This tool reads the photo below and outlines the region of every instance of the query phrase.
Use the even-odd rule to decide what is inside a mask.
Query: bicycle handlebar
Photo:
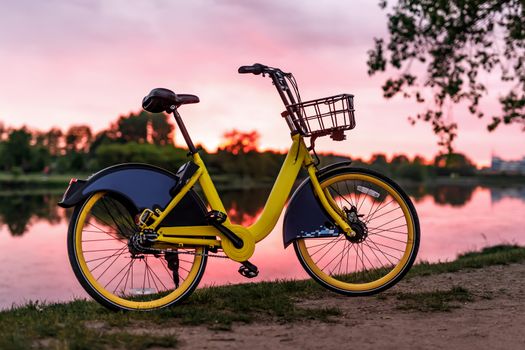
[[[298,111],[290,106],[301,101],[300,98],[296,82],[291,73],[284,73],[281,69],[267,66],[259,63],[256,63],[250,66],[242,66],[238,68],[238,73],[243,74],[252,73],[250,74],[258,75],[262,74],[264,76],[268,74],[277,90],[282,101],[288,113],[285,118],[291,130],[294,131],[297,129],[291,117],[292,115],[296,115]],[[295,92],[295,96],[287,82],[288,79],[291,82]],[[297,116],[295,119],[299,118],[301,116]]]
[[[264,65],[257,63],[250,66],[242,66],[238,68],[238,73],[243,74],[252,73],[250,74],[258,75],[264,72],[268,67]]]
[[[278,77],[290,76],[290,73],[286,73],[281,70],[282,69],[267,66],[259,63],[254,63],[256,64],[246,66],[242,66],[238,68],[238,73],[243,74],[251,73],[252,74],[256,75],[265,74],[269,74],[270,76],[274,75]]]

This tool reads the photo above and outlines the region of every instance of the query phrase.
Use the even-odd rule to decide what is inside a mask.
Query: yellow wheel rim
[[[89,198],[83,206],[77,220],[75,228],[75,256],[81,271],[83,275],[88,282],[99,295],[122,308],[140,310],[154,309],[163,307],[173,302],[185,294],[192,285],[199,273],[201,267],[203,248],[197,248],[195,252],[196,254],[192,265],[184,281],[175,289],[171,292],[156,300],[142,301],[131,300],[120,297],[104,287],[93,275],[84,256],[83,243],[82,239],[87,217],[92,210],[94,206],[106,193],[104,192],[98,192]]]
[[[407,204],[396,190],[387,183],[373,176],[361,173],[349,173],[331,177],[320,184],[326,194],[329,186],[337,182],[347,180],[353,180],[372,183],[382,189],[394,199],[400,207],[404,215],[407,227],[407,238],[403,254],[396,265],[384,276],[376,280],[365,283],[352,283],[340,280],[327,273],[316,264],[309,252],[305,242],[308,239],[301,239],[296,242],[298,248],[302,259],[311,271],[321,280],[328,285],[343,291],[356,291],[361,292],[374,290],[383,286],[394,279],[402,271],[409,261],[413,251],[414,245],[414,222],[409,208]],[[330,200],[331,204],[336,201]]]

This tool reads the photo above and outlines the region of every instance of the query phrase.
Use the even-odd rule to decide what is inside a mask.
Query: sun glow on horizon
[[[0,85],[0,121],[8,126],[47,130],[54,126],[66,131],[72,125],[87,124],[96,132],[106,128],[120,116],[139,111],[142,97],[155,87],[166,87],[180,93],[197,94],[201,100],[200,104],[181,107],[182,117],[194,141],[213,153],[221,144],[223,134],[233,129],[249,132],[255,130],[260,133],[259,150],[286,151],[290,143],[288,130],[280,115],[284,107],[270,81],[259,76],[236,74],[238,66],[258,62],[292,71],[296,77],[304,100],[344,93],[355,94],[357,127],[349,133],[346,142],[317,141],[317,150],[367,159],[374,153],[420,155],[432,159],[440,150],[430,125],[422,123],[412,126],[405,119],[420,107],[404,99],[384,100],[381,87],[384,77],[367,75],[367,52],[373,45],[373,39],[386,33],[386,14],[372,1],[358,0],[359,13],[348,11],[348,3],[334,0],[327,3],[294,0],[257,5],[237,1],[213,2],[202,0],[181,3],[171,2],[139,4],[132,2],[123,7],[110,2],[93,1],[88,4],[59,0],[33,3],[29,12],[23,1],[6,4],[0,14],[0,33],[10,33],[0,37],[0,73],[5,83]],[[493,152],[511,159],[522,158],[525,148],[525,136],[517,126],[503,126],[490,134],[485,131],[485,123],[454,109],[459,126],[459,136],[455,145],[458,152],[465,153],[480,166],[489,164]],[[492,90],[486,113],[497,104],[497,86],[487,85]],[[174,140],[177,146],[186,147],[178,129]],[[162,21],[166,13],[172,14],[176,27]],[[293,15],[283,17],[293,7]],[[291,20],[302,25],[290,25]]]

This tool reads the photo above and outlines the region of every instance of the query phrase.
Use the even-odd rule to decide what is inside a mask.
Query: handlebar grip
[[[264,69],[267,68],[267,67],[261,64],[257,63],[250,66],[242,66],[238,68],[238,73],[243,74],[251,73],[252,74],[258,75],[262,73],[263,73]]]

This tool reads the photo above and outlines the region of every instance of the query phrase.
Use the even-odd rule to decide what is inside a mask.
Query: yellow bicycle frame
[[[327,212],[342,230],[348,235],[354,234],[346,221],[342,218],[341,213],[330,194],[322,189],[318,180],[316,168],[313,160],[300,134],[296,134],[292,136],[293,142],[283,164],[262,212],[257,222],[248,227],[232,224],[227,217],[223,225],[241,237],[243,241],[247,238],[253,239],[254,243],[261,241],[273,230],[285,205],[294,183],[302,166],[306,168],[316,195]],[[212,226],[189,226],[161,227],[157,230],[160,223],[198,181],[201,187],[210,209],[227,213],[204,163],[198,153],[192,155],[194,162],[199,168],[170,202],[164,210],[157,210],[151,214],[152,223],[141,228],[157,231],[158,236],[155,244],[166,244],[178,247],[203,245],[212,248],[223,248],[224,252],[231,258],[238,261],[245,261],[253,254],[253,250],[248,249],[242,252],[232,252],[231,243],[227,247],[224,243],[227,238],[223,236],[221,232]]]

